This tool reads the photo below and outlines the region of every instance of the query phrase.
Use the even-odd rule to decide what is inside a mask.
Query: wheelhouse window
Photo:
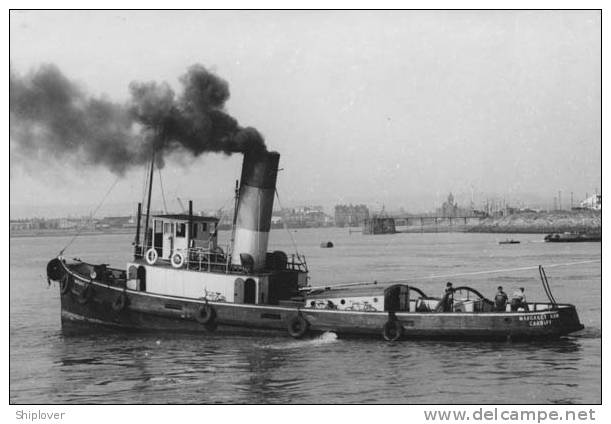
[[[207,230],[207,223],[202,223],[202,232],[206,232]]]
[[[197,238],[198,231],[198,224],[196,223],[195,222],[192,226],[192,238]]]
[[[176,235],[177,239],[178,237],[182,238],[186,237],[186,224],[184,223],[177,223],[176,226]]]

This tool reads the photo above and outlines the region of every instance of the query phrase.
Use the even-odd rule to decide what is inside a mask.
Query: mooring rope
[[[96,208],[90,214],[90,219],[92,219],[103,205],[106,199],[118,182],[122,176],[118,176],[115,180],[102,199]],[[75,234],[67,244],[61,250],[58,254],[58,256],[63,255],[64,251],[68,248],[81,233],[86,227],[82,226]]]
[[[323,286],[304,288],[305,289],[314,290],[328,288],[339,288],[352,286],[373,285],[384,286],[388,285],[412,282],[417,280],[421,280],[443,278],[447,278],[463,276],[479,275],[528,270],[539,269],[539,265],[530,266],[500,269],[480,271],[460,273],[432,275],[419,277],[415,277],[407,279],[378,282],[377,281],[371,282],[358,282],[334,285]],[[601,262],[601,259],[594,259],[592,260],[588,260],[573,262],[560,263],[545,265],[545,268],[551,268]]]

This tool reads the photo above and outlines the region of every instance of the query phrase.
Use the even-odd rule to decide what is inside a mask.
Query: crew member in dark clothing
[[[506,307],[508,299],[508,298],[507,294],[503,291],[503,287],[499,286],[497,290],[497,292],[494,299],[494,310],[498,312],[502,312],[506,311]]]
[[[445,290],[442,298],[440,302],[435,310],[437,312],[452,312],[453,306],[453,296],[454,290],[451,282],[447,282]]]

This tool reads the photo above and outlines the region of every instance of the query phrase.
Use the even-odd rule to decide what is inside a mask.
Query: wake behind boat
[[[452,288],[441,298],[429,296],[418,288],[404,282],[315,288],[308,285],[308,268],[304,255],[267,251],[279,160],[278,152],[245,152],[239,188],[236,192],[236,204],[231,243],[226,253],[217,243],[217,218],[194,216],[191,201],[188,214],[150,216],[150,179],[147,211],[144,217],[139,203],[133,260],[128,261],[125,269],[113,269],[104,264],[91,264],[78,260],[68,260],[61,255],[48,262],[47,278],[60,283],[62,323],[94,324],[124,329],[197,332],[234,332],[253,334],[263,331],[288,334],[296,338],[332,331],[340,337],[367,337],[394,340],[416,337],[427,338],[493,339],[526,339],[563,336],[583,328],[573,305],[556,303],[544,273],[540,268],[542,281],[548,297],[547,302],[531,302],[514,311],[508,305],[501,309],[474,289],[467,287]],[[141,242],[141,224],[144,219],[144,234]]]

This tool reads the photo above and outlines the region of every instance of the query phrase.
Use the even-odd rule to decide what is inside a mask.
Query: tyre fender
[[[204,304],[197,309],[195,316],[196,321],[203,325],[211,325],[215,321],[216,315],[216,311],[208,304]]]
[[[288,323],[287,329],[290,336],[294,338],[302,338],[307,332],[309,328],[309,324],[307,320],[300,314],[291,318]]]
[[[403,327],[399,320],[388,320],[383,327],[383,336],[386,341],[397,341],[402,337],[403,333]]]
[[[65,276],[67,274],[63,265],[60,259],[54,257],[47,265],[47,275],[48,279],[55,281],[61,281]]]

